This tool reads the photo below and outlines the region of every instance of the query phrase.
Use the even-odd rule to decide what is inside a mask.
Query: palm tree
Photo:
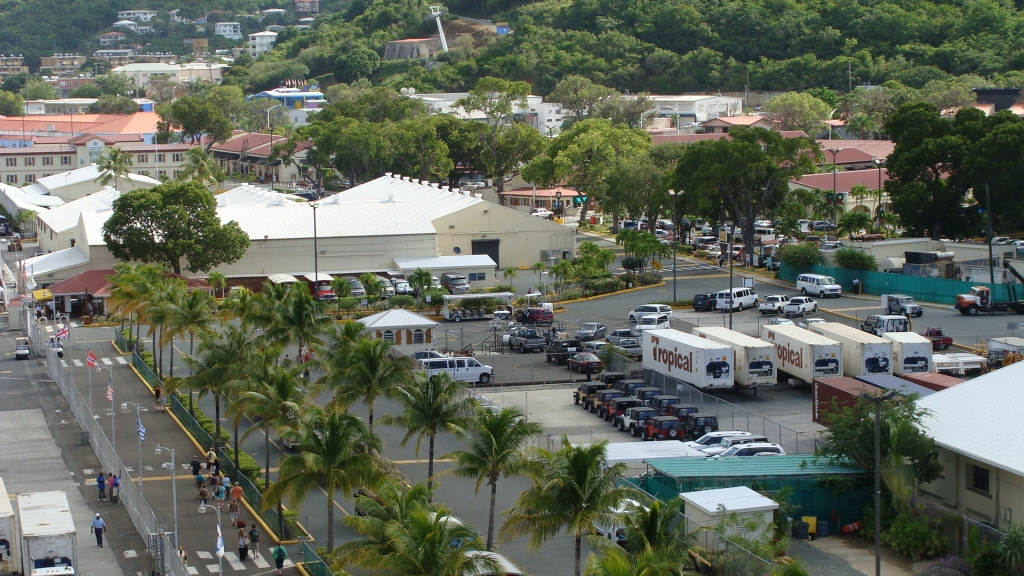
[[[304,283],[292,285],[283,301],[275,302],[268,302],[270,317],[264,331],[263,338],[267,343],[280,345],[295,344],[303,351],[309,345],[321,343],[320,335],[334,322],[322,313],[321,304],[315,301]]]
[[[541,427],[537,424],[526,421],[522,413],[516,408],[505,408],[499,412],[478,408],[474,419],[468,428],[456,426],[452,428],[452,433],[465,444],[465,448],[442,457],[456,461],[456,466],[441,472],[444,474],[476,479],[477,493],[485,478],[490,488],[489,514],[486,549],[493,550],[497,482],[501,476],[507,477],[524,473],[530,463],[524,451],[530,437],[541,433]]]
[[[182,180],[194,180],[206,186],[214,185],[224,179],[224,171],[217,163],[211,152],[202,146],[196,146],[187,151],[178,178]]]
[[[846,128],[848,133],[853,132],[858,134],[859,139],[863,140],[866,133],[871,133],[877,130],[877,123],[873,117],[863,113],[859,113],[846,120]]]
[[[502,273],[504,278],[507,283],[511,284],[512,281],[516,279],[517,275],[517,270],[512,267],[508,267]]]
[[[604,538],[590,537],[591,540],[600,551],[601,556],[592,555],[588,561],[585,576],[674,576],[682,573],[680,568],[681,563],[662,554],[652,552],[648,552],[638,555],[631,555],[621,548]]]
[[[375,450],[381,450],[381,443],[360,418],[348,413],[340,413],[333,409],[311,406],[304,415],[297,430],[287,433],[289,439],[296,442],[299,453],[281,456],[279,480],[269,487],[265,494],[263,506],[287,496],[294,507],[300,505],[310,493],[323,488],[327,496],[327,553],[334,551],[334,495],[338,489],[350,494],[355,487],[373,483],[378,476]]]
[[[542,275],[546,270],[546,265],[542,262],[537,262],[531,267],[531,271],[537,273],[538,277],[538,283],[537,288],[542,289],[541,287],[543,283]]]
[[[270,354],[257,355],[258,364],[250,376],[258,375],[263,377],[253,379],[248,388],[240,393],[234,405],[235,409],[251,419],[255,424],[242,435],[242,442],[256,430],[263,430],[265,437],[265,485],[270,486],[270,431],[275,430],[280,434],[295,429],[308,397],[302,390],[305,381],[302,376],[303,366],[292,363],[286,366],[275,365],[274,360],[275,356]]]
[[[166,326],[161,337],[161,346],[171,345],[172,354],[171,358],[170,375],[173,376],[173,343],[176,338],[189,334],[189,355],[194,352],[194,337],[196,333],[202,333],[211,331],[217,323],[215,302],[208,292],[201,290],[194,290],[168,301],[166,311]]]
[[[867,212],[860,210],[853,210],[842,215],[839,219],[839,230],[852,234],[857,232],[862,229],[868,229],[871,224],[871,217]]]
[[[499,573],[500,569],[495,554],[480,551],[480,543],[474,530],[461,522],[453,522],[450,511],[443,508],[433,511],[421,508],[413,511],[405,522],[390,521],[384,524],[382,531],[383,542],[379,544],[373,543],[362,549],[356,549],[349,553],[348,559],[356,565],[373,573],[382,573],[406,576],[464,576],[468,574]],[[461,546],[452,546],[455,541],[463,542]]]
[[[341,524],[363,536],[342,545],[336,550],[336,558],[342,563],[358,563],[364,558],[376,555],[386,555],[388,541],[387,528],[390,523],[406,524],[413,512],[424,509],[433,510],[430,503],[431,493],[424,483],[418,483],[408,488],[402,482],[386,477],[376,489],[361,488],[354,497],[354,506],[359,514],[343,518]]]
[[[127,178],[130,174],[130,169],[133,164],[132,155],[116,147],[108,148],[99,158],[97,164],[99,175],[95,181],[105,186],[113,180],[115,189],[119,191],[119,182],[122,177]]]
[[[335,399],[341,406],[349,406],[362,398],[368,409],[368,428],[373,431],[374,415],[374,402],[379,397],[391,398],[395,396],[399,388],[412,382],[412,371],[415,367],[415,361],[407,356],[391,357],[391,343],[387,341],[362,337],[355,344],[348,359],[348,367],[344,372],[340,389],[335,388]]]
[[[352,321],[333,325],[325,333],[322,339],[322,343],[315,347],[318,353],[315,359],[310,361],[310,369],[314,368],[321,373],[315,384],[316,388],[322,390],[329,390],[333,392],[331,404],[340,409],[346,409],[349,401],[346,389],[348,385],[347,374],[351,364],[350,357],[356,345],[364,336],[362,323]]]
[[[253,342],[245,331],[238,327],[229,325],[220,333],[200,333],[200,340],[195,356],[190,355],[185,361],[193,372],[183,383],[191,390],[199,393],[200,398],[207,394],[213,394],[215,401],[215,442],[219,442],[221,435],[221,396],[229,392],[235,382],[244,377],[247,361],[254,349]]]
[[[506,514],[506,521],[501,530],[503,537],[507,539],[530,534],[529,547],[537,550],[544,541],[557,536],[566,528],[575,535],[575,553],[574,576],[580,576],[581,562],[581,548],[583,535],[592,531],[597,523],[613,523],[616,519],[614,512],[635,491],[616,486],[616,480],[626,472],[626,465],[620,462],[609,467],[605,466],[606,440],[587,445],[573,446],[563,434],[561,448],[555,452],[538,449],[538,457],[529,472],[533,485],[520,494],[512,508]]]
[[[122,330],[124,325],[124,316],[127,312],[128,320],[128,342],[132,340],[132,329],[137,312],[142,302],[141,286],[138,281],[139,275],[135,267],[126,263],[120,262],[115,265],[115,274],[107,277],[111,284],[110,306],[112,311],[122,316]]]
[[[175,278],[161,278],[159,282],[153,284],[147,298],[144,310],[149,326],[147,333],[152,339],[152,347],[154,363],[153,369],[156,374],[163,375],[163,352],[164,346],[157,347],[158,338],[162,343],[164,327],[168,320],[172,304],[177,302],[184,298],[185,284],[183,279]]]
[[[221,297],[223,298],[225,294],[226,283],[226,279],[225,275],[219,272],[210,272],[207,279],[208,285],[215,289],[221,289]]]
[[[360,275],[358,278],[365,288],[367,300],[371,305],[380,299],[383,292],[380,279],[372,273],[367,272]]]
[[[562,286],[570,281],[576,274],[576,268],[570,260],[564,259],[556,263],[551,269],[551,273],[554,279],[556,291]]]
[[[340,318],[342,299],[350,298],[352,294],[352,287],[346,279],[339,277],[332,277],[330,284],[335,294],[336,316]]]
[[[384,416],[380,420],[383,424],[405,427],[406,433],[400,445],[405,446],[412,437],[416,437],[415,453],[418,455],[424,437],[428,440],[428,463],[427,486],[432,487],[435,450],[435,441],[439,432],[450,429],[455,426],[466,427],[477,403],[474,399],[465,395],[465,385],[444,372],[430,377],[423,375],[418,376],[413,383],[401,387],[396,395],[405,410],[401,414]]]
[[[409,275],[408,280],[409,284],[415,291],[416,295],[420,298],[422,298],[423,292],[432,285],[433,275],[427,270],[419,268],[416,271]]]
[[[677,496],[665,502],[655,499],[648,499],[644,505],[634,504],[627,506],[627,511],[622,517],[625,528],[626,540],[621,547],[634,557],[649,553],[656,553],[674,561],[677,566],[682,563],[687,552],[695,540],[693,534],[686,532],[686,521],[681,521],[679,513],[683,506],[682,500]]]

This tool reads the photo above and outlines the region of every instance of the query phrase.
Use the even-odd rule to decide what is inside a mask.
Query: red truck
[[[944,335],[941,327],[928,327],[920,334],[927,338],[932,342],[933,350],[944,350],[950,347],[953,343],[952,338]]]

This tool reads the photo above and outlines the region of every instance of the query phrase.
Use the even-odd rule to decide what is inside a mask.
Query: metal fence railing
[[[142,495],[126,465],[121,461],[93,413],[73,382],[70,374],[53,351],[46,349],[46,371],[61,391],[72,412],[82,429],[85,438],[92,447],[103,469],[124,471],[121,483],[120,500],[128,513],[134,526],[146,543],[150,557],[150,574],[164,576],[188,576],[189,572],[177,554],[173,534],[173,526],[160,521]]]
[[[154,388],[162,386],[162,382],[159,376],[146,363],[138,353],[133,350],[131,357],[131,364],[136,370],[146,381],[150,386]]]
[[[673,394],[679,397],[681,402],[698,406],[701,412],[717,415],[720,430],[742,430],[766,436],[770,441],[780,444],[787,453],[796,454],[814,454],[818,441],[812,436],[794,430],[763,416],[754,413],[727,401],[705,393],[682,381],[645,368],[640,363],[617,354],[613,354],[610,370],[626,374],[631,378],[643,378],[649,386],[659,387],[666,394]]]
[[[308,543],[303,542],[302,546],[303,562],[302,560],[303,567],[310,576],[335,576],[329,566],[316,552]]]
[[[114,342],[116,347],[121,353],[126,353],[130,350],[131,344],[128,338],[124,336],[124,335],[120,329],[114,329]]]

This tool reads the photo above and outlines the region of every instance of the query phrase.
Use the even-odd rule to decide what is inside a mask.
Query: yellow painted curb
[[[563,305],[594,300],[605,297],[623,294],[653,288],[662,287],[667,284],[663,281],[656,284],[631,288],[605,294],[565,301],[558,302],[559,305]]]

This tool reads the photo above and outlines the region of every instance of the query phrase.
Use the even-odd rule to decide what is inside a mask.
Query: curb
[[[652,288],[663,287],[667,284],[664,280],[658,283],[645,286],[639,286],[614,292],[587,297],[559,302],[558,304],[563,305],[589,301],[611,296],[629,293]]]

